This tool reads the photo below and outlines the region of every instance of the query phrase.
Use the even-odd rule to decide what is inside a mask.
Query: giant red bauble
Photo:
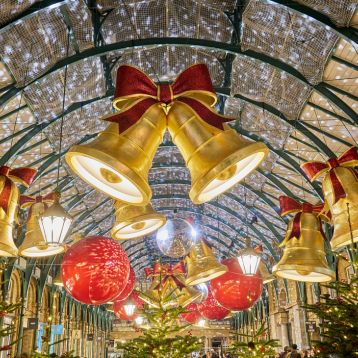
[[[123,290],[127,284],[130,271],[130,264],[126,253],[119,243],[110,238],[98,236],[90,236],[79,241],[72,245],[66,253],[63,259],[61,270],[63,283],[66,290],[72,297],[81,302],[86,304],[99,305],[115,299]]]
[[[127,299],[132,292],[134,288],[135,284],[136,278],[134,270],[130,266],[130,272],[127,284],[121,293],[115,299],[115,301],[123,301]]]
[[[213,296],[213,295],[210,287],[207,298],[201,303],[196,306],[198,306],[198,310],[203,317],[210,320],[219,320],[223,319],[228,315],[230,311],[227,309],[219,305],[219,304]]]
[[[191,303],[185,307],[185,311],[186,309],[187,313],[182,313],[181,316],[185,321],[191,324],[195,323],[196,322],[200,319],[201,315],[199,311],[196,303]]]
[[[130,299],[133,300],[136,305],[136,308],[133,315],[130,316],[125,313],[124,306],[125,304],[128,300],[114,302],[113,309],[116,316],[121,320],[128,321],[134,321],[138,314],[138,310],[142,309],[145,303],[139,297],[137,292],[135,291],[134,290],[130,296]]]
[[[211,281],[211,289],[214,297],[218,302],[219,304],[228,309],[234,311],[238,311],[245,310],[254,305],[261,295],[263,288],[263,282],[259,273],[255,275],[251,276],[244,275],[236,258],[222,260],[222,263],[228,267],[228,271],[224,274],[216,278]]]

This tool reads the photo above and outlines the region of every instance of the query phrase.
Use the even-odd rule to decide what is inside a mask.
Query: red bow
[[[280,215],[285,216],[292,213],[296,213],[293,220],[292,228],[291,233],[287,240],[289,240],[296,236],[297,240],[300,236],[301,228],[301,217],[302,213],[316,213],[319,221],[321,217],[326,221],[330,221],[331,217],[330,211],[325,209],[325,204],[323,203],[312,205],[311,203],[305,202],[301,204],[294,199],[290,197],[286,196],[279,196],[280,208]],[[323,237],[324,235],[322,231]]]
[[[162,84],[158,86],[143,72],[137,68],[127,65],[123,65],[118,68],[116,86],[115,97],[113,104],[120,112],[104,118],[105,120],[118,123],[120,132],[123,132],[136,123],[151,106],[160,103],[166,114],[169,112],[171,105],[174,101],[180,101],[193,109],[200,118],[209,124],[223,130],[223,123],[234,119],[219,115],[213,108],[217,100],[212,84],[207,66],[203,64],[198,64],[190,67],[181,73],[174,82],[173,84]]]
[[[145,268],[144,270],[147,278],[161,275],[161,281],[155,289],[159,288],[159,285],[161,285],[165,283],[169,278],[172,278],[179,288],[180,287],[184,287],[183,283],[179,280],[177,276],[185,273],[185,267],[183,263],[179,262],[173,266],[174,265],[168,264],[161,265],[161,264],[157,262],[153,267],[154,268]]]
[[[56,198],[56,194],[54,193],[50,193],[44,196],[38,196],[34,197],[23,195],[20,196],[20,205],[21,209],[31,208],[30,209],[28,215],[28,219],[30,219],[32,215],[32,213],[33,205],[37,203],[43,203],[44,205],[44,209],[46,209],[55,202]]]
[[[6,177],[4,179],[4,183],[2,189],[0,193],[0,208],[2,208],[7,215],[8,211],[9,203],[11,196],[11,190],[12,190],[11,186],[12,182],[17,182],[27,187],[31,184],[34,178],[37,173],[36,169],[26,167],[22,168],[11,169],[10,167],[6,166],[0,166],[0,176]]]
[[[335,197],[334,202],[335,203],[340,199],[346,197],[346,193],[336,174],[334,169],[339,166],[346,167],[353,167],[358,166],[358,147],[352,147],[344,152],[340,157],[336,158],[331,158],[326,162],[313,161],[302,164],[301,167],[311,181],[315,180],[321,175],[327,172],[329,172],[330,179],[333,187]],[[353,174],[358,178],[358,174],[352,168]]]

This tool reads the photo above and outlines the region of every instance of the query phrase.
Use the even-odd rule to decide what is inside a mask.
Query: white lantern
[[[71,216],[67,213],[65,211],[59,202],[60,196],[57,192],[56,198],[54,204],[47,209],[38,219],[40,228],[43,236],[48,246],[57,246],[62,245],[64,240],[68,233],[73,220]]]
[[[252,276],[256,274],[258,269],[261,258],[259,254],[251,247],[251,242],[248,238],[246,242],[247,246],[247,247],[241,251],[239,253],[237,258],[240,265],[241,269],[245,275],[250,276]]]
[[[127,316],[133,316],[133,315],[135,311],[136,307],[135,303],[131,300],[128,300],[124,305],[124,310]]]

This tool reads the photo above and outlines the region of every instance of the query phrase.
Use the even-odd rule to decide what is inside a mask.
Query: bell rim
[[[152,233],[160,228],[165,225],[166,221],[166,216],[158,213],[156,214],[146,214],[138,216],[132,219],[127,220],[119,223],[117,225],[115,224],[111,231],[111,235],[113,239],[118,240],[128,240],[140,238],[144,236],[148,235]],[[134,224],[138,222],[144,221],[148,221],[146,220],[156,220],[159,222],[160,226],[156,225],[153,225],[152,230],[143,234],[133,237],[118,237],[117,235],[118,231]]]
[[[335,273],[332,269],[322,267],[318,268],[315,266],[304,266],[304,270],[301,265],[280,265],[278,268],[277,265],[273,267],[272,274],[277,277],[294,280],[294,281],[309,282],[329,282],[335,279]],[[317,276],[315,280],[309,280],[309,274],[306,276],[303,275],[299,276],[295,276],[295,278],[290,277],[283,274],[286,270],[294,271],[292,270],[300,271],[304,271],[315,272],[321,275],[322,280],[317,280]],[[298,279],[300,277],[303,279]]]
[[[82,145],[74,145],[65,155],[65,159],[67,163],[74,172],[82,179],[88,184],[97,190],[114,199],[130,204],[134,205],[141,206],[147,205],[150,201],[152,194],[151,188],[147,181],[122,162],[117,161],[113,160],[112,156],[107,155],[101,151],[93,148],[89,148]],[[125,200],[121,197],[114,196],[103,190],[99,187],[95,186],[87,180],[87,178],[78,171],[75,165],[73,165],[73,158],[80,155],[92,159],[99,159],[94,154],[99,154],[102,160],[116,172],[118,172],[134,185],[139,192],[141,193],[142,197],[142,201],[138,202],[132,202]],[[125,174],[117,169],[122,168],[126,169],[126,174]],[[109,161],[105,162],[103,159],[104,156]],[[140,186],[136,184],[139,182]]]
[[[49,246],[48,249],[40,250],[38,250],[38,252],[47,253],[46,255],[40,255],[42,256],[36,255],[30,255],[26,254],[26,251],[30,249],[33,249],[37,247],[38,246],[34,245],[23,249],[19,248],[19,255],[24,257],[28,257],[32,258],[37,257],[48,257],[63,253],[65,251],[65,247],[61,245],[58,246],[58,249],[62,249],[52,252],[55,246]],[[46,250],[50,249],[52,250],[48,251]]]
[[[219,271],[216,267],[216,269],[205,270],[207,271],[199,273],[195,276],[195,280],[191,280],[187,278],[184,283],[188,286],[193,286],[198,284],[207,282],[224,274],[229,270],[226,266],[222,265],[223,266]]]
[[[330,245],[333,251],[337,251],[342,249],[347,246],[351,245],[352,242],[350,238],[343,240],[345,241],[339,242],[342,238],[343,237],[347,235],[342,235],[335,237],[333,233],[333,236],[331,240],[330,241]],[[358,229],[353,231],[353,234],[355,231],[357,232],[356,237],[353,238],[353,243],[358,243]]]
[[[243,148],[240,148],[230,155],[223,161],[219,163],[204,174],[193,183],[189,193],[190,198],[194,204],[201,204],[211,200],[225,192],[229,190],[239,182],[254,171],[261,163],[265,160],[269,153],[269,149],[264,143],[260,142],[255,142],[250,144]],[[227,170],[231,167],[236,164],[245,157],[258,153],[262,151],[264,155],[255,167],[243,177],[233,183],[230,187],[216,195],[206,200],[199,200],[199,196],[208,185],[210,183],[218,177],[223,171]]]
[[[17,257],[18,255],[18,249],[16,246],[14,247],[2,244],[0,244],[0,256],[3,257]]]
[[[190,298],[183,302],[180,301],[180,297],[178,300],[178,302],[181,307],[185,307],[189,305],[189,304],[195,302],[201,295],[199,292],[199,295],[196,295],[190,296]]]

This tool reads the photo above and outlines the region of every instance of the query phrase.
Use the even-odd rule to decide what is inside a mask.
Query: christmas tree
[[[335,299],[328,294],[321,295],[321,301],[315,304],[306,305],[305,308],[319,318],[320,322],[320,335],[323,341],[314,341],[313,343],[316,353],[315,357],[330,357],[335,354],[341,358],[352,357],[358,357],[358,278],[356,274],[352,279],[350,283],[346,283],[338,281],[323,286],[335,291],[336,295]]]
[[[262,358],[274,356],[276,355],[275,347],[279,347],[278,346],[277,340],[267,339],[267,328],[265,328],[265,324],[262,324],[257,330],[250,334],[238,334],[239,336],[244,337],[249,341],[247,342],[235,342],[230,350],[236,357],[241,358],[253,357]]]
[[[171,294],[164,296],[155,301],[157,308],[149,305],[144,305],[141,314],[148,324],[146,328],[139,328],[142,334],[141,336],[126,343],[119,344],[118,348],[124,350],[124,358],[182,358],[194,351],[199,350],[200,346],[197,338],[193,337],[190,333],[186,335],[178,335],[178,333],[184,331],[189,325],[184,325],[180,324],[180,315],[188,312],[183,308],[167,304],[172,300]]]

